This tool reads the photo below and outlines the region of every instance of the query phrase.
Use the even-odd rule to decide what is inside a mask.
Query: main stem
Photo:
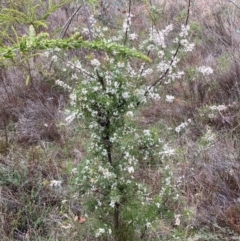
[[[105,126],[105,131],[104,142],[107,153],[108,158],[108,162],[112,165],[112,144],[110,140],[110,127],[111,123],[109,118],[107,118]],[[117,231],[119,227],[119,209],[120,205],[117,201],[115,204],[114,211],[114,227],[115,231]]]
[[[116,202],[115,204],[114,215],[114,225],[115,231],[117,231],[119,227],[119,210],[120,204]]]
[[[104,140],[105,150],[106,148],[108,158],[108,162],[112,165],[112,144],[110,138],[110,121],[108,117],[105,124],[105,131]]]

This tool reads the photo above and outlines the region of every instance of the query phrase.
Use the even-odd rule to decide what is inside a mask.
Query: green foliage
[[[230,65],[229,56],[226,54],[222,54],[218,59],[219,71],[223,71],[223,72],[227,70],[228,68],[229,70]]]
[[[42,33],[35,36],[35,32],[33,26],[30,26],[29,30],[29,37],[23,36],[19,42],[10,47],[0,47],[0,55],[2,59],[13,59],[19,52],[23,54],[28,52],[44,50],[50,50],[55,48],[68,50],[73,49],[84,48],[94,50],[102,50],[109,53],[114,52],[120,55],[125,55],[129,57],[136,57],[148,62],[151,62],[150,58],[143,54],[135,50],[130,49],[124,46],[112,43],[105,43],[102,41],[85,41],[77,34],[67,39],[49,39],[48,33]]]
[[[46,3],[45,1],[38,0],[36,4],[36,0],[23,0],[23,1],[13,4],[10,0],[5,7],[1,8],[0,21],[6,25],[11,24],[19,23],[22,24],[32,25],[37,29],[42,26],[46,28],[47,26],[46,19],[53,13],[59,9],[64,5],[70,2],[70,0],[58,1],[55,2],[50,0]],[[38,11],[42,8],[46,8],[45,11]],[[37,16],[39,12],[41,12],[41,16]]]

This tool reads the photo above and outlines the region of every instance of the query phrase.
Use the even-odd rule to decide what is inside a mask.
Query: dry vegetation
[[[190,210],[192,216],[181,223],[180,233],[192,233],[188,240],[236,240],[240,232],[240,127],[240,56],[239,47],[240,35],[237,30],[240,26],[240,9],[230,1],[218,0],[220,1],[195,1],[192,6],[190,24],[192,28],[192,39],[196,44],[196,50],[184,59],[180,64],[189,70],[189,75],[162,91],[162,97],[169,93],[176,97],[172,104],[164,102],[164,96],[160,101],[141,111],[141,125],[161,127],[167,123],[173,127],[191,118],[191,122],[184,132],[177,135],[173,130],[168,138],[175,141],[171,142],[180,150],[176,158],[176,165],[172,166],[185,208]],[[87,222],[83,224],[76,222],[74,210],[71,195],[72,190],[70,170],[78,164],[84,154],[84,135],[80,136],[77,123],[67,127],[60,124],[64,117],[63,109],[68,103],[67,92],[53,84],[58,75],[53,68],[46,68],[44,59],[39,58],[33,65],[23,61],[12,68],[2,67],[0,74],[0,236],[2,241],[19,240],[81,240],[81,232],[86,229]],[[179,21],[186,5],[186,1],[163,1],[162,8],[161,25]],[[70,4],[53,14],[49,20],[51,24],[50,33],[62,26],[75,10],[75,4]],[[96,11],[101,21],[114,25],[114,19],[123,9],[119,1],[119,7],[111,5],[108,9],[104,4]],[[202,77],[192,79],[190,69],[200,65],[212,66],[214,73],[209,79]],[[139,30],[146,27],[143,16],[145,7],[136,2],[134,24],[139,26]],[[157,182],[162,178],[150,171],[146,173],[138,173],[139,177],[155,185],[154,190],[158,190]],[[174,224],[159,224],[161,231],[155,231],[160,236],[172,231]],[[82,9],[69,28],[67,34],[83,20]],[[48,184],[52,180],[63,180],[62,188],[53,188]],[[226,105],[224,110],[211,110],[211,106]],[[26,85],[26,72],[32,76],[30,83]],[[173,204],[169,207],[178,211],[182,208]],[[70,223],[72,232],[66,232]],[[88,240],[94,240],[90,233]],[[234,1],[240,5],[240,1]]]

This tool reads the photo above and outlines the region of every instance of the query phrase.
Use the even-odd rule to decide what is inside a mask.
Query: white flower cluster
[[[144,70],[142,74],[143,77],[145,77],[152,74],[153,73],[153,69],[152,68],[148,68]]]
[[[164,49],[165,48],[166,48],[165,38],[173,29],[173,25],[171,24],[166,27],[166,28],[161,31],[157,30],[159,29],[153,28],[151,29],[149,35],[149,37],[150,41],[151,41],[158,46]]]
[[[61,187],[62,181],[58,180],[51,180],[49,186],[54,187]]]
[[[185,46],[184,47],[184,51],[187,52],[192,52],[194,50],[195,44],[194,43],[190,43],[187,39],[183,39],[181,40],[180,41],[181,45]]]
[[[67,90],[70,90],[71,92],[72,88],[72,87],[62,81],[58,79],[58,80],[55,81],[55,84],[62,87]]]
[[[128,32],[130,29],[131,24],[131,20],[133,16],[131,13],[128,13],[123,23],[123,32]]]
[[[179,34],[180,37],[186,38],[187,37],[189,33],[190,27],[189,25],[185,26],[187,25],[181,25],[181,32]]]
[[[58,58],[56,55],[53,55],[51,58],[51,59],[53,62],[57,62]]]
[[[126,117],[131,118],[135,115],[134,114],[132,111],[128,111],[127,113],[126,111]]]
[[[157,67],[158,72],[162,72],[163,73],[167,71],[167,70],[171,68],[171,67],[170,63],[160,62]]]
[[[97,67],[99,67],[101,64],[98,59],[92,59],[94,60],[90,60],[92,61],[90,62],[92,66]]]
[[[175,130],[178,134],[179,133],[188,126],[191,121],[191,119],[187,119],[189,120],[186,122],[181,123],[180,125],[175,128]]]
[[[70,125],[72,122],[76,117],[78,113],[75,111],[76,112],[71,112],[71,114],[66,117],[65,120],[68,125]]]
[[[148,92],[148,98],[149,98],[156,101],[159,100],[160,100],[160,95],[157,93],[155,91],[152,87]]]
[[[137,35],[136,33],[133,33],[129,34],[129,39],[132,40],[136,40],[138,36]]]
[[[101,166],[99,166],[98,171],[102,174],[105,179],[116,178],[116,175],[114,173],[110,172],[108,168],[104,168]]]
[[[163,147],[163,151],[159,152],[159,156],[160,155],[164,157],[170,157],[175,155],[175,150],[167,145],[166,143]]]
[[[202,66],[198,68],[197,67],[197,71],[204,75],[204,76],[207,75],[211,75],[213,73],[213,69],[210,67]]]
[[[77,94],[75,90],[73,90],[70,94],[69,96],[70,100],[70,105],[72,106],[76,106],[77,96]]]
[[[96,233],[95,236],[95,237],[99,237],[103,234],[105,233],[105,229],[101,228],[99,228]]]
[[[175,97],[171,95],[166,95],[165,101],[169,103],[172,103],[174,101]]]
[[[99,228],[95,234],[96,239],[98,237],[99,237],[105,233],[112,234],[112,231],[109,227],[108,231],[106,227],[106,229],[102,228]]]
[[[181,221],[180,219],[181,215],[180,214],[176,214],[174,215],[175,217],[175,225],[178,226],[180,225]]]
[[[202,138],[203,140],[209,144],[211,144],[215,141],[216,137],[216,134],[212,132],[213,131],[209,128],[211,127],[207,127],[207,131],[206,132]]]
[[[219,106],[214,105],[209,107],[211,110],[216,110],[220,112],[223,111],[227,110],[229,108],[225,105],[217,105]]]

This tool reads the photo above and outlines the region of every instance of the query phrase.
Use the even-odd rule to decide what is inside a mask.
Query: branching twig
[[[86,5],[85,0],[82,0],[84,10],[87,22],[87,25],[89,33],[90,40],[93,41],[93,36],[91,28],[91,25],[89,19],[89,14],[88,9]]]
[[[236,7],[240,9],[240,7],[235,1],[229,0],[228,1],[230,2],[236,6]]]
[[[144,96],[147,96],[148,95],[150,90],[160,83],[161,80],[166,77],[171,68],[174,61],[180,49],[181,44],[180,43],[179,41],[176,51],[174,52],[176,53],[174,53],[168,68],[152,85],[145,91]],[[187,15],[185,23],[185,25],[188,25],[189,17],[190,14],[191,0],[188,0],[188,8]]]
[[[77,9],[73,14],[67,21],[64,25],[60,33],[59,34],[59,38],[64,38],[64,36],[72,21],[74,17],[77,13],[82,7],[82,5],[77,8]]]
[[[130,22],[129,18],[131,18],[131,8],[132,2],[133,1],[129,0],[128,15],[127,23],[127,27],[125,33],[124,44],[125,46],[127,41],[128,35],[128,31],[130,27]]]
[[[59,38],[62,38],[60,39],[64,38],[64,36],[72,21],[74,17],[81,8],[83,6],[79,6],[75,12],[73,14],[67,21],[64,25],[62,29],[59,34]],[[52,61],[49,66],[49,70],[51,70],[52,66],[54,61]]]

